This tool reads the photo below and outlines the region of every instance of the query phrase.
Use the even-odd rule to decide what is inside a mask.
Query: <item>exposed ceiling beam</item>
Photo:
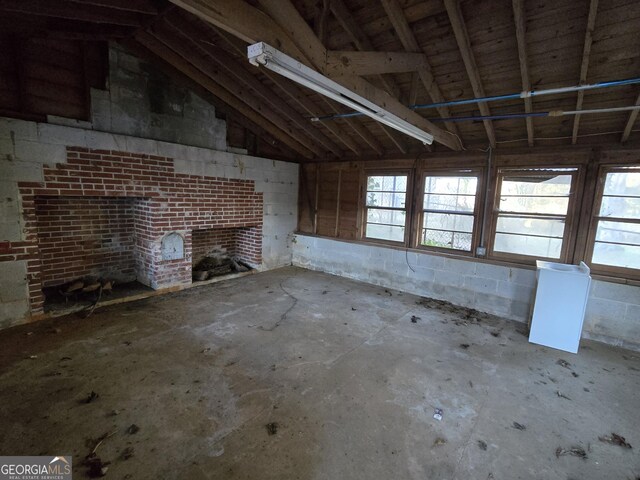
[[[374,50],[373,44],[355,20],[342,0],[331,0],[330,8],[337,21],[352,39],[354,44],[359,51],[370,51]],[[385,91],[395,98],[400,98],[402,91],[390,75],[377,75],[376,78]],[[389,127],[382,125],[383,131],[403,154],[408,153],[408,147],[404,140],[399,138],[401,134],[399,134]]]
[[[221,48],[205,40],[212,35],[205,29],[212,28],[203,23],[201,28],[193,22],[187,22],[174,16],[165,18],[165,22],[178,33],[186,38],[191,38],[200,50],[207,54],[215,64],[232,76],[239,82],[245,85],[254,91],[256,95],[304,131],[307,135],[327,149],[333,152],[339,158],[343,152],[335,143],[324,135],[318,128],[311,124],[310,120],[305,118],[285,102],[274,96],[272,91],[238,63],[231,55]],[[158,26],[156,31],[164,27]]]
[[[305,158],[311,159],[315,156],[310,150],[303,146],[262,116],[220,85],[210,76],[186,60],[184,56],[176,52],[151,35],[145,32],[139,32],[136,36],[135,40],[148,50],[188,76],[231,107],[268,132],[275,138],[285,144]]]
[[[262,41],[274,46],[285,53],[316,69],[322,69],[326,55],[326,51],[313,32],[290,2],[285,0],[279,1],[260,1],[263,8],[268,11],[268,15],[242,0],[217,0],[214,5],[197,0],[170,0],[206,20],[248,42]],[[360,77],[348,76],[336,77],[336,82],[423,130],[432,134],[436,141],[455,150],[459,150],[463,147],[457,137],[437,127],[426,119],[403,105],[398,101]]]
[[[580,75],[579,84],[581,85],[586,83],[593,37],[593,32],[595,28],[595,24],[599,0],[591,0],[590,2],[583,50],[582,59],[580,70]],[[579,114],[574,116],[574,121],[572,135],[572,144],[576,144],[578,136],[579,126],[581,115]],[[584,97],[584,91],[580,90],[578,93],[577,101],[575,110],[581,110],[582,108]]]
[[[425,55],[420,53],[396,52],[362,51],[357,52],[351,51],[327,51],[326,67],[325,68],[328,76],[347,75],[374,75],[386,73],[399,73],[416,71],[428,64]]]
[[[628,139],[632,131],[640,110],[632,110],[629,115],[623,134],[621,138],[621,143],[625,143]],[[640,93],[636,99],[635,105],[638,106],[640,105]]]
[[[257,136],[263,141],[280,150],[286,156],[275,156],[274,159],[282,159],[288,161],[300,155],[282,142],[270,135],[267,131],[221,100],[204,87],[182,71],[178,69],[134,40],[128,39],[118,42],[139,58],[165,71],[176,84],[189,89],[214,106],[216,110],[216,115],[227,119],[231,118],[235,122],[239,124]],[[203,79],[205,75],[201,74]]]
[[[465,66],[474,94],[477,98],[486,96],[482,83],[480,74],[475,59],[468,34],[458,0],[444,0],[445,7]],[[491,120],[483,120],[489,142],[492,147],[496,147],[496,142],[495,131]],[[490,110],[487,104],[483,102],[478,104],[480,112],[484,116],[491,115]]]
[[[92,5],[127,11],[135,12],[150,15],[154,15],[158,13],[157,9],[152,0],[69,0],[75,3],[85,5]]]
[[[390,21],[404,49],[409,52],[424,53],[415,36],[400,5],[397,0],[380,0]],[[425,66],[417,70],[420,79],[425,89],[434,103],[444,102],[445,100],[433,76],[431,67],[427,60]],[[454,122],[446,122],[445,125],[448,131],[459,137],[459,131]],[[451,117],[448,107],[441,107],[436,110],[444,118]]]
[[[58,0],[56,2],[32,0],[0,0],[0,11],[12,12],[37,16],[56,18],[88,22],[99,24],[107,24],[137,27],[141,25],[141,19],[138,13],[96,6],[75,3],[66,1]]]
[[[261,69],[262,74],[269,78],[281,91],[287,95],[302,108],[312,117],[316,117],[320,116],[317,105],[294,83],[267,69]],[[357,155],[361,154],[360,148],[351,137],[344,132],[340,125],[334,122],[320,122],[321,125],[326,128],[342,143],[350,150]],[[246,55],[247,47],[246,42],[224,31],[216,31],[220,37],[230,48],[234,52],[243,60]]]
[[[512,1],[517,43],[519,60],[523,91],[531,91],[531,85],[528,67],[528,58],[526,44],[526,25],[524,0],[514,0]],[[533,147],[534,143],[534,136],[533,119],[527,116],[526,122],[528,145]],[[524,98],[525,110],[528,113],[533,112],[532,99],[529,97]]]

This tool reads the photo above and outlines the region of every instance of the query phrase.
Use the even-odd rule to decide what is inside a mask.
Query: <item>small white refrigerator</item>
[[[542,261],[537,261],[537,284],[534,304],[531,319],[529,341],[538,344],[573,353],[577,353],[579,346],[591,280],[589,267],[583,262],[578,265],[572,265]]]

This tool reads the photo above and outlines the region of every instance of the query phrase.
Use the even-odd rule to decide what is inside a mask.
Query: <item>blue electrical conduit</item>
[[[452,117],[442,118],[428,118],[429,121],[434,122],[452,122],[475,121],[513,119],[532,117],[552,117],[573,115],[594,114],[636,110],[640,110],[640,105],[634,106],[583,110],[565,111],[559,110],[555,110],[544,112],[517,113],[515,114],[504,114],[481,116]]]
[[[538,90],[532,90],[503,95],[475,98],[428,104],[419,104],[408,106],[412,110],[437,108],[441,107],[491,102],[533,97],[538,96],[558,94],[612,87],[636,84],[640,83],[640,77],[591,84]],[[359,116],[364,115],[359,112],[351,112],[347,113],[337,114],[311,118],[312,121],[321,121]],[[540,115],[526,115],[529,116],[549,116],[544,113]],[[446,121],[455,121],[448,118]]]

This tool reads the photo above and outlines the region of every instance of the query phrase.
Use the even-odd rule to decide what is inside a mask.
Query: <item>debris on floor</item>
[[[106,476],[109,466],[110,462],[103,462],[98,456],[94,456],[87,459],[85,462],[88,467],[87,475],[91,478],[100,478]]]
[[[486,442],[482,440],[478,440],[477,443],[478,446],[481,450],[486,451],[488,446]]]
[[[272,422],[267,424],[266,423],[265,427],[269,436],[277,434],[279,426],[276,422]]]
[[[140,426],[139,428],[136,424],[132,424],[127,428],[126,433],[133,435],[134,434],[135,434],[140,431]]]
[[[443,410],[438,408],[437,407],[434,411],[433,418],[439,421],[441,421],[443,417]]]
[[[526,430],[526,426],[517,422],[514,421],[512,425],[515,429],[523,431]]]
[[[558,359],[558,361],[556,363],[561,366],[568,369],[570,368],[571,364],[565,360],[561,359]]]
[[[467,349],[471,346],[470,345],[465,343],[463,343],[459,345],[461,348],[466,350]]]
[[[571,401],[571,398],[570,398],[559,391],[556,392],[556,393],[559,398],[562,398]]]
[[[412,315],[411,318],[411,323],[418,323],[416,322],[422,318],[414,315]]]
[[[99,396],[96,392],[92,391],[91,392],[87,397],[84,402],[85,403],[90,403],[96,400]]]
[[[568,449],[560,447],[557,448],[555,453],[557,458],[561,456],[570,455],[578,457],[586,460],[588,457],[586,452],[583,448],[574,446]]]
[[[609,443],[615,445],[622,446],[620,447],[631,449],[632,447],[626,440],[625,438],[617,434],[612,432],[610,436],[609,435],[603,436],[598,437],[601,442]]]
[[[121,459],[123,460],[127,460],[134,456],[134,448],[132,447],[126,447],[122,452],[120,456]]]
[[[441,437],[437,437],[434,442],[433,445],[434,447],[441,446],[447,443],[447,441],[445,438]]]

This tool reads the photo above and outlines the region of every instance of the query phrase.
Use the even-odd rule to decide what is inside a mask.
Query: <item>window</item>
[[[424,196],[420,238],[419,243],[423,246],[443,248],[472,252],[473,245],[476,204],[476,197],[478,185],[478,176],[473,174],[454,174],[427,175],[424,179]]]
[[[515,256],[563,260],[566,255],[566,239],[569,234],[567,220],[570,209],[574,180],[577,173],[577,168],[531,168],[529,169],[502,169],[498,171],[497,186],[497,195],[493,222],[494,232],[492,250],[494,256]]]
[[[599,202],[596,206],[596,213],[592,222],[590,242],[591,250],[591,264],[607,266],[617,269],[640,269],[640,167],[611,167],[604,169],[598,194]]]
[[[406,202],[408,175],[374,175],[367,177],[367,184],[365,204],[365,228],[364,237],[372,239],[377,239],[404,243],[407,212],[406,207]]]

